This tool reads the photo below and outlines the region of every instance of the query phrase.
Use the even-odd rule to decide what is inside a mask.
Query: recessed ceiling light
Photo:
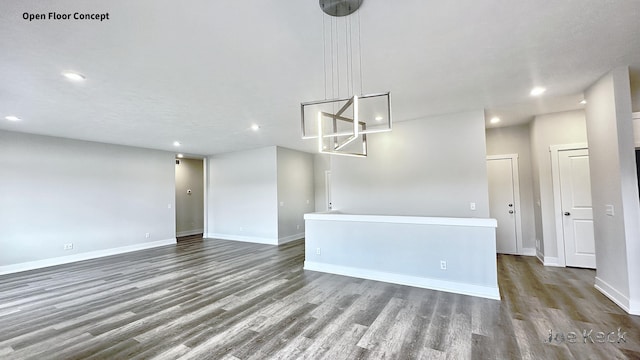
[[[494,117],[490,119],[490,123],[493,124],[499,123],[502,120],[498,117]]]
[[[74,81],[83,81],[87,78],[85,76],[79,73],[71,71],[65,71],[61,73],[64,76],[68,79]]]
[[[184,155],[180,153],[181,154],[177,154],[178,159],[179,158],[183,158],[184,156]]]
[[[180,146],[181,146],[181,143],[179,141],[175,141],[174,140],[173,145],[177,147]]]
[[[542,87],[535,87],[531,90],[530,95],[533,96],[538,96],[542,94],[546,91],[546,88]]]
[[[583,99],[584,100],[580,101],[580,104],[584,105],[585,103],[586,105],[587,101]]]
[[[252,124],[254,125],[251,125],[251,129],[254,131],[258,131],[260,128],[260,126],[256,124]]]
[[[381,116],[376,116],[375,119],[377,121],[382,121],[383,119],[383,117]]]
[[[21,119],[15,116],[9,115],[11,116],[6,116],[5,119],[9,121],[20,121]]]

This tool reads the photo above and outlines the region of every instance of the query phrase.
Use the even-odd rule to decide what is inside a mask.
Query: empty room
[[[640,2],[635,0],[483,1],[281,0],[217,1],[65,1],[3,0],[0,9],[0,359],[639,359],[640,351]]]

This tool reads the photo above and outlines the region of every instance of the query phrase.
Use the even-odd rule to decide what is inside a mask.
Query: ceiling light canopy
[[[178,141],[174,141],[173,144],[173,146],[177,147],[181,146],[181,143]]]
[[[252,124],[254,125],[251,125],[251,130],[256,131],[258,131],[260,128],[260,126],[256,124]]]
[[[66,71],[62,72],[62,74],[64,77],[72,81],[81,82],[79,81],[83,81],[87,78],[84,75],[77,72],[71,71]]]
[[[583,100],[580,101],[580,104],[584,105],[588,102],[587,101],[583,99]]]
[[[180,153],[176,155],[178,156],[176,157],[180,158],[184,158],[184,155]]]
[[[5,118],[6,120],[16,122],[22,120],[19,117],[11,115],[7,116],[5,116]]]
[[[493,117],[490,119],[490,123],[492,124],[496,124],[500,122],[502,120],[498,117]]]
[[[363,0],[319,0],[319,4],[322,10],[327,14],[335,17],[339,17],[348,15],[356,11],[361,5]]]
[[[546,90],[546,88],[542,87],[535,87],[531,90],[530,95],[533,96],[539,96],[543,94]]]

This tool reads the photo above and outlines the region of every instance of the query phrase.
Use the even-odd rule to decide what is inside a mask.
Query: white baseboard
[[[628,313],[634,315],[640,315],[640,309],[638,301],[630,301],[630,299],[605,281],[600,278],[596,276],[595,281],[594,287],[598,290],[604,295]]]
[[[636,315],[640,316],[640,299],[636,300],[632,299],[630,301],[630,305],[629,314]]]
[[[537,254],[537,252],[535,248],[522,248],[520,255],[525,256],[536,256]]]
[[[565,267],[561,265],[560,266],[559,260],[557,257],[553,257],[545,256],[541,253],[536,251],[536,255],[535,255],[538,259],[544,266],[557,267]]]
[[[267,238],[248,236],[242,236],[229,234],[213,233],[206,234],[206,238],[213,238],[217,239],[237,241],[263,244],[274,245],[278,245],[278,239],[274,238]]]
[[[496,300],[500,300],[500,295],[498,286],[492,287],[475,285],[435,279],[418,277],[384,272],[350,267],[330,264],[308,261],[304,261],[304,270],[317,271],[359,278],[386,282],[447,292],[486,298]]]
[[[70,263],[98,258],[158,247],[163,246],[176,244],[176,238],[142,243],[133,245],[109,249],[94,251],[59,257],[15,264],[4,266],[0,266],[0,275],[15,273]]]
[[[284,244],[293,241],[297,240],[302,239],[305,237],[305,233],[300,233],[289,236],[278,238],[278,244]]]
[[[188,230],[179,232],[176,233],[176,237],[179,237],[188,236],[201,234],[203,233],[203,229],[196,229],[192,230]]]

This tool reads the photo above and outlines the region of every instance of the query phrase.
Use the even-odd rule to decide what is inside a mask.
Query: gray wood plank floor
[[[279,247],[209,239],[185,241],[175,245],[0,277],[0,358],[13,359],[386,359],[640,359],[640,317],[628,315],[593,288],[595,272],[591,270],[544,268],[535,258],[499,255],[499,281],[503,301],[497,301],[302,270],[305,245],[300,240]],[[596,334],[604,331],[614,343],[599,343]],[[585,344],[582,330],[594,330]],[[627,334],[618,342],[618,328]],[[574,342],[570,331],[578,335]],[[553,337],[549,344],[549,330]]]

